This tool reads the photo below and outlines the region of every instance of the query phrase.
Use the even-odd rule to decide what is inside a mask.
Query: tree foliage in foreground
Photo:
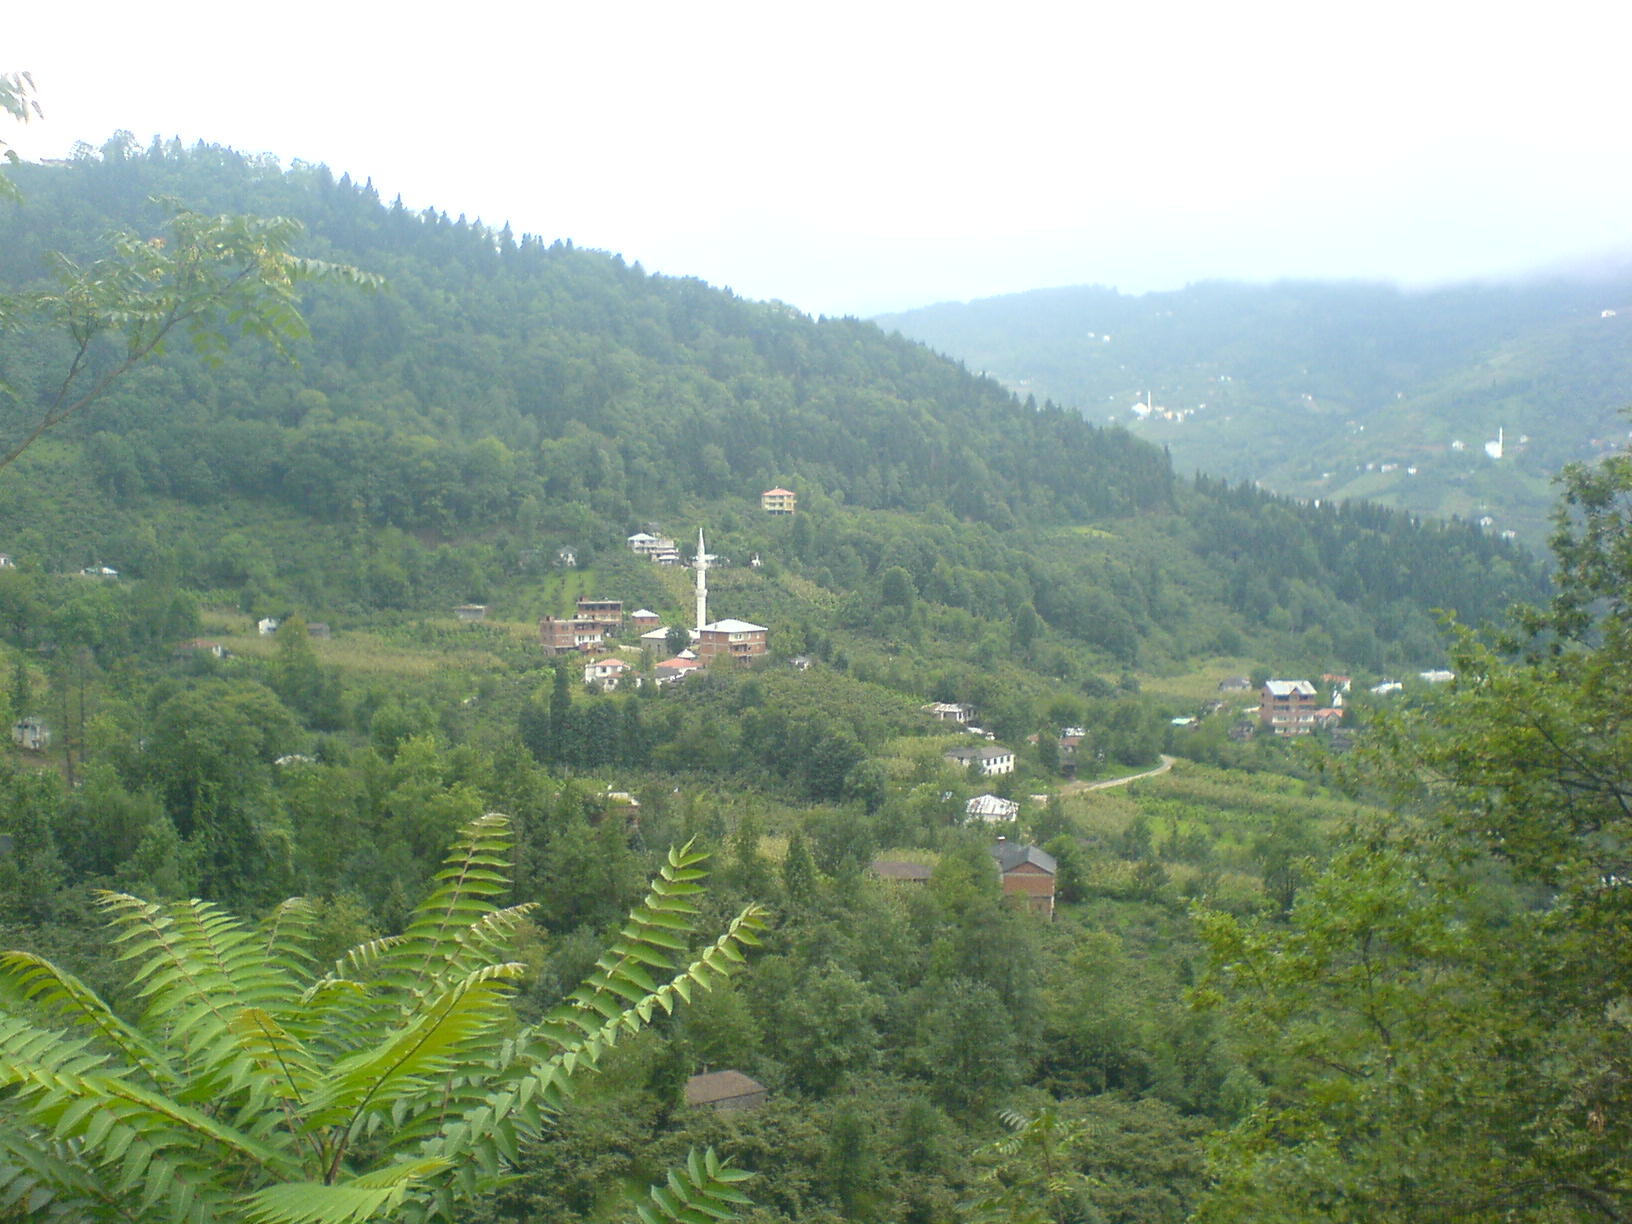
[[[1632,455],[1568,470],[1556,541],[1559,594],[1550,608],[1523,613],[1511,638],[1490,644],[1464,632],[1454,656],[1458,677],[1451,692],[1380,727],[1372,781],[1395,791],[1399,815],[1386,825],[1356,830],[1326,872],[1300,893],[1288,921],[1205,917],[1215,967],[1202,997],[1227,1003],[1269,1089],[1265,1102],[1215,1148],[1215,1187],[1196,1218],[1203,1221],[1575,1222],[1632,1220],[1632,681]]]
[[[380,278],[348,266],[297,256],[292,246],[305,227],[291,218],[201,214],[172,201],[159,201],[171,212],[166,234],[149,238],[128,231],[110,234],[111,254],[83,264],[62,253],[53,254],[54,287],[0,298],[0,332],[35,325],[67,337],[69,350],[65,368],[19,436],[6,438],[0,468],[6,467],[43,434],[104,395],[125,374],[162,351],[172,333],[183,333],[204,359],[217,362],[229,345],[229,331],[261,339],[287,358],[289,343],[309,336],[298,302],[302,282],[335,281],[368,288],[378,287]]]
[[[646,897],[582,985],[538,1023],[517,1028],[508,997],[525,968],[507,955],[530,904],[506,906],[509,818],[491,812],[470,824],[403,933],[357,946],[321,973],[310,959],[313,910],[296,898],[253,927],[200,900],[159,905],[121,894],[101,893],[100,903],[142,1013],[129,1021],[74,977],[29,952],[0,956],[0,982],[8,999],[0,1017],[0,1208],[44,1219],[345,1224],[386,1216],[399,1220],[454,1219],[455,1207],[497,1184],[581,1078],[621,1039],[736,972],[764,924],[761,909],[750,904],[712,942],[693,952],[703,856],[688,849],[672,851]],[[745,1199],[734,1185],[748,1175],[697,1152],[638,1208],[643,1221],[726,1217]]]

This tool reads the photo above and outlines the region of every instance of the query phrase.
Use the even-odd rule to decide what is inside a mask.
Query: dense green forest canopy
[[[300,163],[290,169],[220,149],[117,139],[68,165],[20,168],[23,203],[0,214],[0,279],[22,285],[40,277],[49,251],[88,255],[104,229],[155,225],[154,196],[180,197],[196,208],[293,216],[308,227],[310,254],[384,274],[389,290],[365,297],[314,290],[305,310],[315,337],[294,367],[255,345],[239,345],[214,367],[179,349],[129,377],[0,490],[14,531],[6,544],[54,569],[100,562],[138,576],[176,548],[191,586],[293,586],[305,604],[360,610],[472,597],[563,546],[603,552],[640,524],[678,515],[717,517],[775,483],[796,483],[807,509],[778,550],[825,569],[842,591],[900,562],[930,599],[1009,616],[1028,602],[1047,624],[1131,659],[1136,639],[1170,631],[1182,615],[1160,607],[1153,575],[1181,566],[1251,634],[1271,620],[1280,633],[1328,626],[1335,654],[1381,666],[1393,642],[1411,641],[1399,661],[1428,661],[1435,607],[1481,622],[1536,589],[1536,573],[1519,551],[1464,529],[1431,524],[1357,504],[1296,505],[1238,485],[1176,479],[1163,452],[1049,404],[1019,403],[1000,387],[855,319],[812,320],[776,303],[747,302],[692,280],[649,276],[618,258],[379,202],[371,188]],[[61,338],[25,330],[9,338],[0,366],[22,420],[63,358]],[[133,507],[165,504],[191,521],[159,550],[107,530]],[[857,511],[896,511],[938,537],[936,545],[886,542]],[[316,551],[351,551],[346,562],[304,566],[277,537],[280,525],[299,521]],[[1116,527],[1126,547],[1063,541],[1049,530],[1084,522]],[[986,593],[978,596],[951,572],[963,569]],[[1173,557],[1151,565],[1131,558],[1155,550]]]
[[[1051,1220],[1176,1224],[1198,1210],[1217,1219],[1428,1219],[1391,1173],[1388,1125],[1450,1167],[1469,1149],[1496,1154],[1469,1176],[1432,1183],[1443,1217],[1572,1224],[1568,1184],[1613,1197],[1619,1131],[1590,1121],[1624,1113],[1618,976],[1555,996],[1538,964],[1613,960],[1622,919],[1591,886],[1613,784],[1575,826],[1569,796],[1531,775],[1526,703],[1485,701],[1483,676],[1524,684],[1569,726],[1614,740],[1624,651],[1596,654],[1601,562],[1625,536],[1612,513],[1565,549],[1561,611],[1527,645],[1572,661],[1531,672],[1535,657],[1445,637],[1434,608],[1480,624],[1545,591],[1526,553],[1476,531],[1361,503],[1306,504],[1217,478],[1178,478],[1161,450],[1004,390],[863,321],[814,320],[585,251],[394,206],[320,168],[120,138],[65,165],[20,168],[21,205],[0,207],[0,267],[8,285],[34,284],[51,250],[91,258],[101,229],[157,225],[150,196],[302,221],[304,254],[384,274],[388,287],[369,297],[311,287],[298,367],[247,341],[209,362],[175,346],[24,453],[0,481],[0,695],[11,718],[50,724],[51,743],[0,759],[0,939],[69,965],[122,1016],[143,1010],[87,899],[97,886],[156,899],[204,897],[254,919],[293,894],[310,899],[301,942],[320,965],[414,927],[457,832],[501,811],[513,866],[491,899],[519,905],[492,1028],[532,1025],[587,977],[671,845],[709,851],[716,869],[696,926],[717,931],[752,902],[773,914],[749,972],[624,1040],[574,1098],[505,1155],[519,1174],[461,1218],[521,1223],[606,1218],[696,1146],[753,1169],[754,1224]],[[690,624],[693,572],[635,557],[624,537],[651,527],[692,548],[697,524],[708,528],[710,610],[769,626],[771,652],[751,668],[720,662],[659,690],[653,653],[624,636],[614,654],[647,684],[607,690],[541,649],[535,622],[593,596]],[[1353,672],[1347,757],[1252,732],[1252,700],[1221,679]],[[1365,1019],[1364,957],[1381,948],[1400,1000],[1455,1004],[1417,1059],[1435,1091],[1409,1095]],[[22,420],[70,349],[46,328],[7,334],[0,375]],[[1390,724],[1364,682],[1402,675],[1413,708],[1429,690],[1413,676],[1452,652],[1466,678],[1433,721]],[[997,836],[1032,845],[1056,865],[1053,915],[1006,901],[991,851]],[[1523,813],[1476,783],[1485,753],[1551,806],[1544,856],[1508,865]],[[984,778],[947,758],[971,733],[935,719],[930,703],[962,703],[1015,759],[1015,773]],[[687,1077],[706,1068],[741,1070],[768,1090],[760,1107],[732,1114],[684,1104]],[[1,1212],[25,1212],[39,1183],[13,1110],[0,1112]],[[1371,858],[1375,829],[1423,811],[1459,830],[1418,859]],[[1535,1103],[1519,1092],[1553,1020],[1571,1037]],[[1439,943],[1371,918],[1377,896],[1408,899]],[[1485,1016],[1513,1018],[1517,1036],[1483,1072]],[[75,1114],[52,1157],[81,1160],[96,1123]],[[798,491],[796,515],[762,514],[757,494],[774,484]],[[1450,1128],[1462,1082],[1499,1104]],[[1453,765],[1455,786],[1426,806],[1415,783]],[[1613,483],[1576,485],[1589,513],[1617,504]],[[1260,959],[1280,967],[1268,993],[1240,987]],[[1292,1050],[1263,1039],[1288,1015],[1304,1024]],[[1507,1160],[1526,1178],[1517,1203],[1490,1170]],[[1624,754],[1595,740],[1594,770],[1613,779]],[[1011,814],[987,823],[967,805],[985,798]],[[1437,886],[1489,885],[1477,906]],[[1365,1076],[1331,1068],[1358,1050]]]

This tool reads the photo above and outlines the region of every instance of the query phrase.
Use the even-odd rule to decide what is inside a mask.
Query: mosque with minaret
[[[696,601],[695,653],[704,663],[723,655],[742,661],[765,655],[768,651],[768,631],[766,627],[731,618],[709,622],[707,605],[707,574],[710,559],[705,547],[703,533],[699,527],[695,567]]]

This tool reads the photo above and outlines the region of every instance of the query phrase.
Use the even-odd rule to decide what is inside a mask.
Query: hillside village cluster
[[[695,624],[679,630],[663,624],[659,614],[645,607],[625,614],[623,600],[580,596],[570,617],[543,616],[538,623],[539,642],[547,656],[581,655],[583,683],[605,692],[645,681],[633,665],[611,653],[627,627],[635,631],[637,645],[662,660],[653,665],[651,678],[658,687],[671,684],[723,657],[744,665],[769,655],[769,628],[735,618],[709,620],[707,572],[719,559],[708,553],[701,528],[695,555]],[[1244,718],[1231,729],[1232,738],[1245,739],[1261,731],[1282,737],[1301,736],[1339,726],[1350,677],[1326,673],[1320,680],[1331,691],[1328,704],[1320,705],[1318,688],[1308,680],[1269,679],[1261,686],[1255,719]],[[1015,751],[993,742],[946,751],[945,760],[985,779],[1010,774],[1016,769]],[[641,530],[625,538],[631,552],[664,567],[685,564],[673,538]],[[995,738],[973,722],[975,709],[962,703],[931,702],[921,708],[931,718],[990,741]],[[1016,819],[1020,806],[1010,799],[988,794],[967,801],[967,819],[994,824]],[[28,751],[43,752],[51,745],[51,731],[43,720],[32,715],[17,719],[10,730],[14,742]],[[1058,737],[1060,773],[1070,779],[1077,774],[1077,752],[1087,735],[1083,727],[1064,727]],[[797,510],[797,493],[778,486],[760,494],[760,510],[769,515],[794,515]],[[199,638],[178,644],[177,657],[205,653],[224,660],[231,654],[224,645]],[[452,610],[462,623],[484,620],[489,610],[486,604],[461,604]],[[1246,676],[1230,677],[1218,684],[1221,694],[1253,688]],[[82,571],[86,577],[117,579],[118,571],[98,564]],[[278,632],[281,620],[265,616],[255,626],[262,637]],[[1385,680],[1368,690],[1377,696],[1402,690],[1400,681]],[[1454,678],[1448,670],[1420,672],[1425,683],[1441,683]],[[306,630],[314,638],[331,637],[329,625],[312,621]],[[1227,703],[1221,698],[1204,709],[1203,716],[1221,712]],[[1177,717],[1173,724],[1198,727],[1201,717]],[[0,553],[0,569],[16,566],[12,556]],[[576,565],[569,549],[557,558],[566,566]],[[690,644],[677,652],[671,651],[681,633]],[[808,668],[811,660],[801,657],[790,661],[798,669]],[[748,563],[755,568],[761,563],[756,553]]]
[[[538,639],[546,656],[581,656],[583,683],[604,692],[644,684],[646,677],[614,651],[627,629],[635,634],[634,644],[658,659],[649,676],[656,686],[671,685],[722,657],[744,666],[770,654],[769,628],[735,618],[709,619],[707,573],[720,559],[708,553],[701,528],[691,566],[695,573],[695,624],[676,630],[649,608],[625,612],[623,600],[579,596],[570,617],[543,616],[538,623]],[[1244,718],[1231,729],[1232,738],[1245,739],[1258,732],[1287,738],[1335,729],[1342,720],[1351,677],[1326,673],[1319,688],[1309,680],[1268,679],[1259,687],[1256,718]],[[1004,892],[1017,903],[1053,919],[1057,862],[1046,851],[999,836],[989,849]],[[920,707],[930,719],[976,737],[979,742],[943,752],[945,761],[982,780],[1014,774],[1017,754],[976,723],[977,711],[969,704],[937,701]],[[718,1109],[753,1108],[763,1097],[763,1087],[734,1071],[713,1074],[740,1077],[716,1084],[705,1074],[687,1084],[687,1098]],[[1020,817],[1019,801],[987,792],[965,801],[965,822],[1007,828]],[[625,538],[631,552],[663,567],[686,564],[673,538],[641,530]],[[51,744],[51,731],[43,720],[32,715],[18,719],[12,727],[12,740],[27,751],[45,752]],[[880,859],[870,866],[876,878],[906,884],[922,884],[930,878],[929,865]],[[1074,779],[1087,730],[1083,727],[1063,727],[1057,737],[1059,773]],[[773,516],[797,513],[797,495],[779,486],[761,493],[760,510]],[[194,638],[177,646],[177,657],[203,653],[225,659],[231,653],[219,643]],[[489,606],[471,603],[452,609],[461,623],[485,620]],[[1231,677],[1218,684],[1221,694],[1249,691],[1253,686],[1248,677]],[[256,631],[264,637],[278,632],[281,620],[268,616],[257,621]],[[86,577],[117,579],[117,570],[97,565],[83,571]],[[1383,696],[1404,687],[1396,680],[1373,685],[1371,693]],[[1421,672],[1422,681],[1436,683],[1452,679],[1450,671]],[[306,629],[314,637],[329,638],[329,625],[313,622]],[[1200,726],[1200,717],[1172,719],[1175,726]],[[1221,713],[1227,702],[1221,696],[1202,715]],[[811,661],[799,657],[790,662],[803,671]],[[0,553],[0,568],[15,565],[11,557]],[[560,564],[574,566],[577,558],[562,554]],[[1323,689],[1331,694],[1326,705],[1318,700]],[[674,652],[683,634],[687,647]],[[759,566],[757,553],[748,564]]]

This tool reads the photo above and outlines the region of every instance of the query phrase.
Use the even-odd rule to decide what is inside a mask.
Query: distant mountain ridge
[[[1632,272],[1619,268],[1604,275],[1414,291],[1373,284],[1293,282],[1256,286],[1218,281],[1134,297],[1099,287],[1050,289],[879,316],[877,323],[954,357],[1019,392],[1072,407],[1095,421],[1115,421],[1168,449],[1179,472],[1198,470],[1301,497],[1334,500],[1362,497],[1418,513],[1464,517],[1539,545],[1553,498],[1552,478],[1563,464],[1615,448],[1628,437],[1621,411],[1632,399]],[[1501,458],[1485,452],[1501,433]]]
[[[1306,657],[1314,668],[1434,662],[1442,646],[1430,609],[1448,608],[1477,623],[1540,591],[1532,558],[1492,537],[1363,505],[1301,506],[1243,486],[1178,477],[1162,449],[1060,407],[1038,406],[864,320],[810,318],[782,304],[747,301],[694,280],[650,275],[616,257],[382,202],[372,188],[303,163],[290,168],[209,146],[111,144],[68,165],[18,169],[24,204],[0,211],[0,286],[36,278],[48,251],[84,255],[111,226],[152,227],[151,196],[170,196],[205,210],[293,216],[307,225],[306,253],[383,274],[387,290],[363,297],[317,288],[305,305],[313,336],[293,368],[254,344],[236,344],[215,368],[180,347],[134,374],[24,458],[0,486],[6,548],[56,572],[107,563],[137,579],[164,571],[243,606],[311,607],[324,619],[415,611],[536,590],[558,549],[573,549],[582,564],[625,553],[624,539],[645,524],[709,523],[727,556],[765,552],[803,584],[775,591],[768,577],[743,615],[786,627],[854,622],[883,577],[953,616],[960,645],[988,657],[1016,623],[1034,645],[1037,623],[1105,668],[1184,659],[1204,651]],[[2,433],[60,365],[60,337],[24,332],[0,349],[0,382],[23,393],[0,413]],[[759,492],[776,484],[798,490],[800,514],[783,522],[757,513]]]

